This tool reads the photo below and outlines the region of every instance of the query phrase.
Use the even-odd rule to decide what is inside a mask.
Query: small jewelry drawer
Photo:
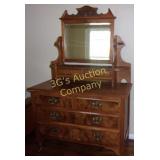
[[[87,78],[93,79],[95,77],[108,77],[112,76],[112,70],[106,70],[106,69],[102,67],[95,68],[91,67],[93,68],[82,68],[82,67],[74,69],[72,66],[72,68],[68,69],[70,68],[58,68],[58,75],[72,75],[73,78],[73,75],[78,74],[82,74],[86,75]]]

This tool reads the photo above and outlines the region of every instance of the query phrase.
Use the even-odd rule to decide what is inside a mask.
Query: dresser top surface
[[[131,83],[126,83],[128,84],[117,84],[114,88],[110,86],[108,86],[104,84],[102,84],[100,88],[95,88],[88,90],[84,91],[83,93],[81,92],[75,93],[68,96],[85,96],[85,97],[89,95],[90,96],[100,96],[111,95],[124,96],[128,96],[130,92],[132,85]],[[46,93],[46,92],[51,94],[60,95],[60,90],[63,89],[67,90],[68,89],[72,89],[79,86],[80,88],[81,84],[68,85],[66,88],[66,86],[51,88],[50,80],[45,82],[44,82],[37,85],[31,87],[27,89],[27,91],[32,92],[41,92]],[[85,85],[87,83],[86,81]]]

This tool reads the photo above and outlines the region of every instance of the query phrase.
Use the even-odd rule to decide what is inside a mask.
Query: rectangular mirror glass
[[[81,23],[79,24],[64,24],[64,54],[66,59],[88,60],[110,60],[110,50],[111,34],[110,23]]]

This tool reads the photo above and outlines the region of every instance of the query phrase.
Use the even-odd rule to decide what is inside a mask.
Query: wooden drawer
[[[54,96],[47,96],[39,95],[38,97],[37,95],[35,102],[36,104],[40,104],[46,106],[59,107],[71,109],[72,107],[72,100],[68,98],[69,99],[66,99]]]
[[[66,68],[67,69],[63,68],[61,69],[59,69],[58,72],[59,75],[72,75],[73,76],[75,74],[79,74],[77,73],[81,74],[82,73],[82,69],[72,69],[74,68],[70,69]]]
[[[46,136],[51,137],[58,139],[62,139],[63,140],[76,142],[90,144],[97,144],[107,146],[118,146],[120,143],[120,136],[119,132],[109,131],[105,130],[101,130],[89,129],[91,128],[86,129],[76,126],[71,126],[52,124],[48,125],[41,125],[39,130],[41,133],[42,134]]]
[[[38,109],[38,113],[37,120],[40,122],[62,122],[76,124],[92,126],[103,127],[116,129],[120,128],[119,121],[119,116],[115,115],[107,115],[95,114],[87,113],[77,112],[69,111],[65,111],[54,109],[51,107],[39,107]]]
[[[113,113],[113,114],[121,112],[120,111],[120,103],[117,101],[112,101],[98,100],[88,99],[84,99],[78,98],[80,99],[74,99],[74,106],[76,110],[79,110],[91,112],[107,113]]]
[[[59,126],[55,125],[39,125],[37,131],[40,132],[41,135],[45,135],[46,137],[46,135],[50,137],[53,137],[57,139],[66,139],[66,141],[69,137],[68,138],[69,132],[68,134],[69,130],[68,130],[64,127]]]
[[[79,74],[81,75],[87,73],[91,73],[86,75],[87,77],[88,78],[84,80],[86,80],[101,79],[99,78],[104,79],[111,79],[112,77],[112,71],[110,70],[105,70],[105,73],[103,70],[101,73],[101,69],[103,68],[95,68],[91,67],[93,68],[80,68],[76,69],[70,68],[72,69],[64,68],[59,69],[57,73],[57,77],[61,77],[59,76],[64,77],[62,76],[68,77],[66,76],[70,77],[74,77],[74,75]]]
[[[89,144],[97,144],[107,146],[118,146],[120,141],[120,138],[119,133],[115,132],[108,131],[104,131],[91,129],[84,129],[73,127],[71,129],[70,127],[69,136],[68,136],[71,140],[75,141]]]

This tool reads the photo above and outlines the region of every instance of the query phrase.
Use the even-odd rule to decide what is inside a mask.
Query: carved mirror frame
[[[65,10],[61,18],[60,17],[61,23],[62,38],[61,45],[61,51],[59,57],[60,55],[61,62],[65,64],[67,62],[87,63],[87,64],[91,63],[96,65],[97,64],[112,64],[114,59],[113,43],[114,33],[114,19],[116,18],[112,13],[110,9],[108,9],[108,12],[103,14],[103,13],[98,14],[97,12],[98,8],[96,8],[88,6],[84,6],[80,8],[77,8],[77,14],[75,14],[69,15],[67,11],[68,10]],[[110,51],[109,60],[85,60],[77,59],[71,60],[73,59],[68,59],[65,57],[64,44],[64,25],[67,24],[79,24],[81,23],[110,23],[109,27],[110,27],[111,34],[110,41]],[[107,52],[106,53],[107,55]]]
[[[52,61],[50,66],[51,68],[52,79],[61,76],[72,76],[74,72],[73,69],[76,70],[76,73],[80,72],[86,68],[90,69],[92,65],[90,63],[94,63],[96,67],[100,66],[97,64],[102,64],[101,67],[105,67],[105,69],[111,71],[112,75],[111,73],[112,84],[119,83],[121,83],[121,80],[124,79],[129,83],[131,82],[131,64],[126,62],[122,60],[121,55],[121,50],[124,46],[125,45],[120,36],[114,35],[114,21],[116,17],[113,15],[110,9],[108,9],[108,12],[104,14],[102,13],[98,14],[97,12],[97,8],[95,8],[88,6],[83,6],[85,7],[77,8],[77,12],[78,11],[76,15],[72,14],[73,15],[69,15],[66,10],[64,12],[61,18],[61,24],[62,36],[59,36],[54,44],[57,47],[58,51],[58,56],[56,60]],[[86,66],[85,66],[80,63],[73,65],[67,65],[64,63],[68,61],[65,60],[64,53],[64,35],[63,31],[64,23],[67,23],[77,23],[102,22],[107,22],[111,23],[111,52],[110,57],[111,55],[111,60],[109,61],[105,60],[104,62],[103,60],[97,61],[93,60],[89,61]],[[111,63],[111,66],[104,65],[104,63]],[[106,77],[101,77],[104,78]]]

